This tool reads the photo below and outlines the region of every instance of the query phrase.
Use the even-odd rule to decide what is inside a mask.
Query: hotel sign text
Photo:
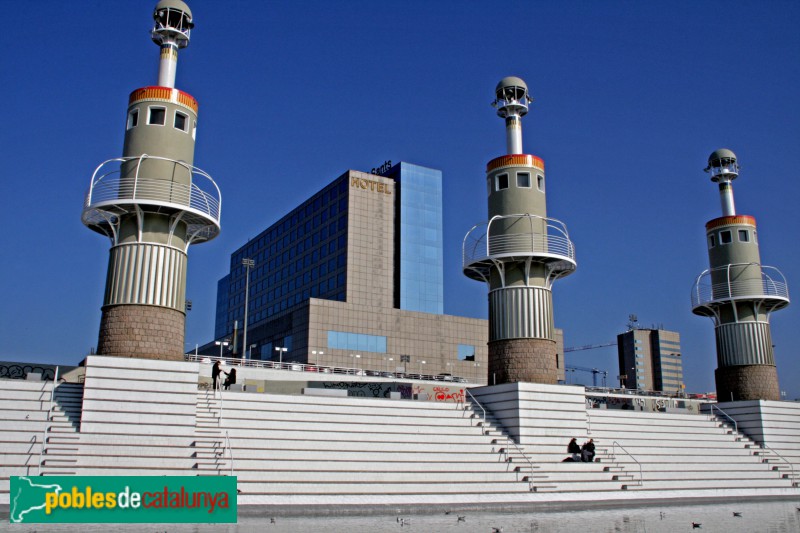
[[[351,188],[358,188],[388,195],[392,194],[390,188],[389,184],[384,183],[372,180],[354,177],[351,177]]]

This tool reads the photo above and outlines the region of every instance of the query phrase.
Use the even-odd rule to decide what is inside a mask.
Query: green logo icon
[[[127,477],[107,476],[12,476],[10,480],[9,519],[11,523],[235,523],[237,519],[237,478],[225,476],[131,476]]]

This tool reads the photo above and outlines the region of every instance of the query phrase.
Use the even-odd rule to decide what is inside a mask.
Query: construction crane
[[[587,350],[617,345],[616,341],[611,342],[606,343],[585,345],[577,347],[573,347],[565,348],[564,351],[565,353],[569,352]]]
[[[565,371],[580,371],[590,373],[592,373],[593,382],[593,386],[597,388],[597,375],[602,373],[602,386],[606,388],[606,380],[608,373],[606,370],[600,370],[596,368],[591,368],[572,365],[565,365]]]
[[[596,368],[590,368],[571,365],[565,365],[565,370],[588,372],[592,373],[593,382],[593,386],[597,388],[597,378],[598,374],[602,374],[602,379],[603,387],[606,387],[606,380],[608,372],[604,370],[600,370]],[[583,345],[584,346],[564,348],[564,353],[570,352],[594,349],[618,345],[616,341],[606,343]]]

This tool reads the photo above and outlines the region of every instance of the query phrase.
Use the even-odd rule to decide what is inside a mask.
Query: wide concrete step
[[[261,472],[270,471],[285,472],[289,471],[302,472],[313,472],[324,471],[340,473],[340,480],[356,474],[353,473],[372,471],[410,473],[422,475],[434,475],[440,472],[444,473],[465,472],[481,472],[490,473],[499,472],[511,475],[517,474],[513,469],[501,463],[484,462],[478,463],[409,461],[385,462],[344,461],[306,460],[287,461],[281,460],[244,460],[238,457],[234,449],[234,459],[237,475],[241,478],[256,480],[260,479]],[[227,459],[227,452],[223,457]]]
[[[328,433],[345,432],[351,435],[351,439],[356,435],[374,434],[397,435],[398,440],[410,435],[423,436],[428,439],[448,438],[454,435],[474,436],[481,434],[480,430],[469,426],[442,426],[410,424],[406,425],[392,424],[355,424],[319,422],[311,424],[302,424],[288,421],[234,420],[224,417],[222,425],[226,428],[239,433],[247,431],[261,431],[261,437],[279,431],[291,431],[296,430],[300,427],[309,432],[316,433]]]
[[[267,455],[272,449],[305,450],[320,450],[358,452],[389,452],[394,453],[399,451],[397,443],[392,441],[376,442],[345,441],[309,440],[271,439],[267,442],[260,440],[250,439],[246,440],[232,437],[230,446],[237,450],[237,454],[252,453],[260,456]],[[470,453],[500,453],[499,448],[495,445],[479,441],[455,443],[451,443],[446,442],[428,442],[406,443],[402,446],[402,452]]]
[[[339,450],[288,450],[275,448],[270,450],[270,457],[282,460],[304,460],[355,461],[360,460],[366,462],[407,462],[411,461],[432,462],[446,461],[467,463],[488,461],[493,462],[504,462],[497,455],[483,452],[470,453],[460,452],[453,453],[445,450],[437,451],[410,452],[400,451],[371,452]],[[234,457],[239,458],[238,448],[234,447]]]
[[[361,483],[335,481],[331,482],[308,482],[298,483],[288,480],[283,483],[244,482],[240,484],[241,490],[247,494],[284,494],[288,493],[312,495],[333,494],[337,495],[352,494],[358,494],[366,496],[373,496],[377,494],[437,494],[458,493],[491,494],[529,492],[528,484],[516,481],[498,482],[486,482],[440,483],[436,482],[424,483],[417,481],[390,484],[369,482]]]
[[[777,479],[773,480],[755,479],[738,480],[732,479],[698,480],[651,480],[646,477],[641,487],[628,485],[624,486],[623,490],[689,490],[701,488],[702,489],[735,489],[758,488],[782,488],[791,487],[791,483],[787,480]]]
[[[235,467],[239,481],[250,481],[262,483],[283,483],[287,482],[306,483],[344,483],[349,481],[356,480],[360,483],[414,483],[427,484],[433,481],[437,483],[451,483],[457,485],[461,483],[504,483],[521,481],[522,477],[512,472],[462,471],[437,471],[428,473],[424,472],[403,472],[387,470],[366,470],[344,473],[340,471],[302,470],[282,470],[262,471],[257,474],[257,480],[252,476],[245,476],[240,473],[238,462]]]

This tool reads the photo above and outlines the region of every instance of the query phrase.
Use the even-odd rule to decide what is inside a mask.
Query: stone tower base
[[[507,383],[524,382],[551,384],[558,384],[557,357],[556,342],[545,339],[509,339],[511,340],[489,341],[488,346],[488,358],[489,366],[488,385]]]
[[[168,360],[183,360],[185,331],[185,314],[179,311],[163,307],[144,305],[118,305],[103,307],[97,350],[98,355],[153,359]]]
[[[776,366],[766,365],[743,365],[739,366],[721,367],[716,369],[715,376],[718,402],[723,402],[745,400],[781,400]]]

